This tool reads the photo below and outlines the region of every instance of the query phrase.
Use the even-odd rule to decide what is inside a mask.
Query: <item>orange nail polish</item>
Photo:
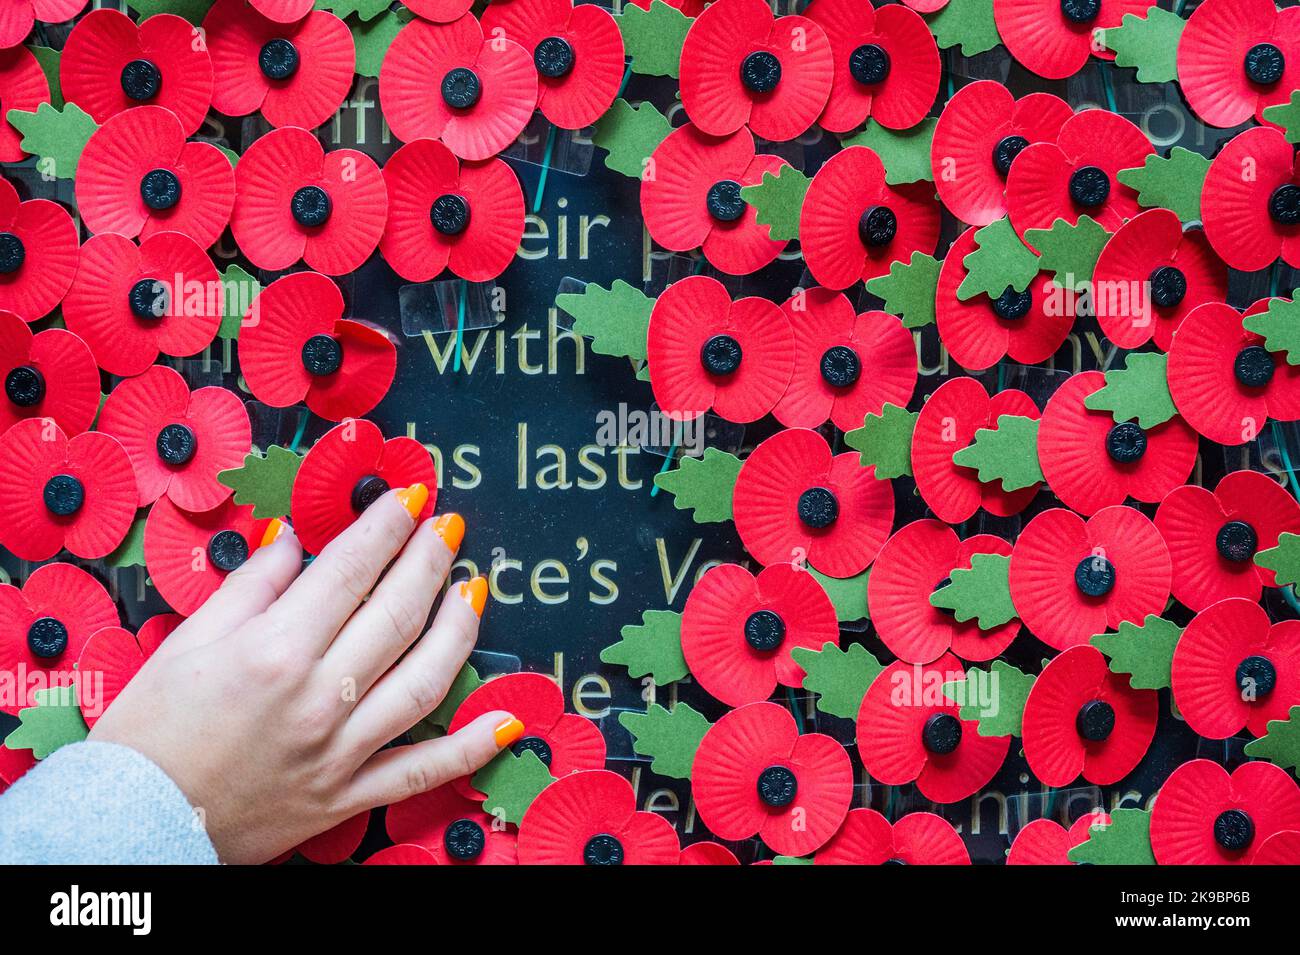
[[[503,749],[520,739],[524,735],[525,727],[521,721],[514,717],[510,718],[500,723],[494,730],[494,736],[497,747]]]
[[[416,483],[397,492],[397,499],[406,509],[413,519],[418,519],[420,514],[428,500],[429,494],[428,488],[423,483]]]
[[[463,539],[465,531],[465,521],[458,513],[450,512],[443,514],[436,518],[433,526],[434,530],[452,552],[457,551]]]
[[[460,597],[470,604],[476,615],[482,617],[488,598],[488,586],[486,578],[482,576],[477,576],[458,585],[458,592]]]
[[[260,547],[266,547],[278,539],[283,533],[287,525],[281,518],[274,518],[267,526],[261,540]]]

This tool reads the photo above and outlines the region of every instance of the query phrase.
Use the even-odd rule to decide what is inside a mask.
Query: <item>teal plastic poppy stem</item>
[[[458,284],[458,302],[456,335],[454,347],[454,363],[453,368],[454,372],[460,372],[462,361],[462,343],[465,320],[466,302],[466,292],[467,282],[463,278]]]
[[[532,209],[535,214],[540,210],[542,204],[552,158],[553,150],[556,138],[556,127],[552,124],[549,128],[536,192]]]
[[[297,451],[303,438],[310,416],[310,412],[304,408],[298,422],[296,430],[288,449],[293,452]]]
[[[1112,112],[1118,112],[1116,101],[1110,78],[1109,67],[1106,61],[1102,60],[1097,60],[1100,78],[1107,104],[1108,110]]]
[[[679,434],[678,425],[674,422],[673,439],[663,464],[657,473],[664,473],[670,468],[674,460],[676,452],[679,446]],[[660,489],[656,482],[652,482],[650,493],[651,497],[657,497]]]

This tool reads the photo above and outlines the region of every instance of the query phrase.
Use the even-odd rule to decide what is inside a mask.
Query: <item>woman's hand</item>
[[[523,734],[523,726],[507,712],[490,712],[448,737],[380,750],[438,706],[474,645],[488,590],[481,576],[450,590],[428,632],[419,639],[437,593],[444,584],[465,528],[454,513],[414,525],[429,492],[419,484],[380,497],[303,572],[301,547],[289,526],[274,521],[263,544],[194,615],[174,631],[99,719],[89,737],[135,748],[165,770],[195,807],[222,862],[261,863],[361,811],[401,800],[477,770]]]

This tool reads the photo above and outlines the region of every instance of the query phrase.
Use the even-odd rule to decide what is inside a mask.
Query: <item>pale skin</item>
[[[479,619],[470,603],[452,586],[427,632],[424,625],[455,557],[428,519],[417,525],[392,490],[375,502],[304,570],[300,544],[290,528],[256,551],[195,614],[175,630],[98,720],[89,739],[126,745],[144,754],[167,773],[196,808],[222,863],[262,863],[365,809],[396,802],[477,770],[499,753],[495,729],[512,717],[501,711],[485,714],[448,737],[381,750],[440,704],[477,640]]]

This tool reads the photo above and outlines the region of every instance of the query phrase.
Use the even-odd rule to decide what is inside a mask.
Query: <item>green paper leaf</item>
[[[671,711],[658,704],[650,704],[645,713],[624,712],[619,715],[619,722],[635,739],[633,750],[640,755],[652,757],[651,770],[658,775],[689,780],[695,754],[704,735],[712,725],[708,719],[685,703],[678,702]]]
[[[826,642],[820,651],[799,647],[791,649],[792,658],[806,672],[802,684],[803,688],[819,695],[816,706],[819,711],[844,718],[856,719],[864,694],[884,667],[862,644],[850,644],[847,650],[842,650],[833,642]]]
[[[1087,841],[1070,849],[1067,854],[1070,861],[1077,864],[1106,865],[1156,865],[1150,842],[1150,813],[1145,810],[1130,808],[1120,808],[1110,812],[1110,825],[1092,827]]]
[[[1080,217],[1074,226],[1058,218],[1049,229],[1032,229],[1026,231],[1026,240],[1040,252],[1038,270],[1055,272],[1054,281],[1063,288],[1081,291],[1090,285],[1097,259],[1111,234],[1087,215]]]
[[[244,316],[253,300],[262,289],[258,280],[239,265],[231,263],[221,275],[224,293],[223,314],[217,337],[224,340],[234,340],[238,339]]]
[[[1283,720],[1269,720],[1266,725],[1266,735],[1251,741],[1243,748],[1246,756],[1265,759],[1284,769],[1292,769],[1294,775],[1300,776],[1300,706],[1292,706],[1289,711],[1288,718]]]
[[[810,865],[816,864],[812,857],[795,857],[779,855],[773,858],[772,865],[777,866]]]
[[[1151,428],[1172,418],[1177,412],[1168,388],[1167,375],[1167,356],[1161,352],[1129,353],[1124,368],[1105,372],[1105,385],[1085,398],[1084,404],[1087,409],[1111,411],[1115,422],[1134,420],[1143,428]]]
[[[1300,535],[1284,532],[1279,536],[1278,543],[1275,547],[1263,550],[1256,554],[1255,559],[1256,565],[1275,572],[1277,587],[1300,583]]]
[[[1000,736],[1021,736],[1024,707],[1036,678],[1001,660],[994,660],[988,672],[971,666],[962,680],[945,683],[942,688],[944,695],[960,704],[958,714],[961,719],[978,722],[978,735],[987,737]]]
[[[406,23],[396,14],[387,12],[368,22],[349,20],[348,25],[352,31],[355,49],[355,70],[358,75],[378,78],[383,58],[397,34]]]
[[[993,0],[951,0],[946,6],[935,14],[926,18],[938,46],[944,50],[960,45],[962,55],[968,57],[991,50],[1002,42],[994,20],[993,9]]]
[[[912,437],[918,413],[886,402],[879,416],[868,413],[861,428],[844,433],[844,444],[860,453],[860,465],[874,466],[876,479],[891,479],[911,474],[911,449]]]
[[[227,159],[230,162],[232,169],[237,168],[238,161],[240,157],[238,153],[232,149],[218,143],[212,143]]]
[[[4,741],[5,747],[11,750],[31,750],[36,759],[44,759],[62,746],[84,740],[89,732],[77,704],[75,686],[63,686],[37,690],[33,693],[37,706],[21,709],[18,714],[20,725],[11,731]]]
[[[531,802],[555,779],[534,751],[525,749],[517,756],[509,749],[505,749],[472,777],[472,785],[487,796],[483,803],[483,810],[511,824],[519,825]]]
[[[29,51],[33,54],[45,75],[50,92],[50,103],[57,109],[62,109],[65,104],[61,89],[61,84],[59,70],[60,52],[50,48],[37,45],[28,46]]]
[[[643,611],[641,625],[626,625],[620,629],[620,641],[601,650],[600,657],[601,662],[627,667],[630,677],[637,679],[650,675],[657,686],[664,686],[690,675],[681,649],[681,614],[664,610]]]
[[[687,33],[694,21],[676,8],[660,0],[653,0],[648,10],[631,4],[625,4],[622,13],[615,18],[623,38],[625,53],[632,59],[631,70],[640,75],[678,77],[682,47]]]
[[[28,153],[38,157],[37,170],[43,175],[64,179],[74,179],[79,158],[86,144],[98,127],[94,120],[74,104],[67,104],[60,110],[48,103],[42,103],[34,113],[10,109],[6,114],[9,123],[22,134],[21,148]]]
[[[887,184],[898,184],[932,180],[931,147],[937,117],[927,117],[911,129],[899,131],[886,128],[874,119],[869,119],[864,130],[842,140],[843,147],[859,145],[866,146],[876,152],[885,166]]]
[[[1155,614],[1147,615],[1141,626],[1127,620],[1120,623],[1117,632],[1096,634],[1090,638],[1090,643],[1109,657],[1109,669],[1116,673],[1130,674],[1129,684],[1135,689],[1159,689],[1171,686],[1171,670],[1172,658],[1183,628]]]
[[[160,13],[168,13],[182,17],[192,24],[197,26],[201,23],[215,0],[128,0],[128,6],[138,12],[140,21]]]
[[[341,20],[354,15],[361,21],[369,21],[390,9],[390,0],[315,0],[314,9],[331,12]]]
[[[941,264],[935,257],[917,251],[912,253],[909,263],[894,260],[888,273],[869,280],[866,284],[866,291],[884,300],[884,310],[902,318],[905,327],[911,329],[921,328],[934,323],[937,285]]]
[[[798,239],[800,217],[803,201],[811,180],[795,167],[783,164],[778,173],[763,172],[761,183],[743,187],[740,192],[741,198],[756,209],[756,221],[761,225],[767,226],[769,237],[777,242]]]
[[[870,614],[867,599],[867,589],[870,572],[870,568],[853,577],[845,578],[830,577],[809,566],[804,569],[815,578],[830,598],[839,622],[851,622],[869,618]]]
[[[555,305],[574,318],[574,331],[592,339],[592,349],[595,353],[645,360],[649,319],[656,300],[648,297],[639,289],[620,279],[614,281],[608,290],[595,283],[588,283],[581,293],[563,293],[556,296]]]
[[[144,549],[143,545],[144,531],[148,509],[139,510],[130,527],[125,538],[113,552],[104,559],[110,567],[119,568],[131,566],[145,566]]]
[[[1185,223],[1201,219],[1200,207],[1202,186],[1211,161],[1200,154],[1175,145],[1166,159],[1157,155],[1148,155],[1143,166],[1121,170],[1116,174],[1120,182],[1137,191],[1139,203],[1145,207],[1159,207],[1171,210]]]
[[[732,519],[732,494],[742,463],[736,456],[716,448],[706,448],[702,458],[682,456],[675,469],[658,473],[653,480],[656,486],[673,494],[676,509],[694,509],[693,520],[697,523],[721,522]]]
[[[959,466],[977,469],[979,480],[984,483],[999,480],[1004,491],[1008,492],[1030,487],[1044,480],[1038,459],[1037,442],[1039,421],[1015,415],[1000,415],[994,429],[978,429],[972,444],[954,453],[953,460]]]
[[[1268,107],[1263,110],[1263,118],[1282,127],[1285,131],[1286,142],[1293,144],[1300,144],[1300,90],[1294,90],[1288,102]]]
[[[617,98],[610,109],[597,121],[592,137],[593,144],[606,151],[605,164],[609,169],[637,179],[652,175],[647,165],[654,150],[672,130],[669,120],[649,101],[634,107],[625,100]]]
[[[1115,64],[1120,67],[1137,67],[1136,79],[1143,83],[1161,83],[1177,81],[1176,56],[1180,38],[1187,21],[1175,14],[1153,5],[1143,17],[1129,12],[1123,15],[1120,27],[1100,31],[1106,48],[1116,53]]]
[[[444,729],[448,728],[456,711],[470,693],[482,686],[484,682],[479,676],[475,668],[467,662],[462,665],[446,695],[438,706],[425,720]]]
[[[977,553],[973,555],[970,568],[954,569],[950,576],[950,583],[932,593],[929,599],[932,606],[952,610],[957,621],[964,622],[975,619],[980,630],[990,630],[1014,620],[1018,615],[1009,591],[1009,556]]]
[[[1300,301],[1289,301],[1274,297],[1265,312],[1243,317],[1242,324],[1244,328],[1265,338],[1265,346],[1270,352],[1286,354],[1287,364],[1300,366]]]
[[[241,505],[254,505],[253,516],[258,519],[281,517],[289,513],[292,487],[303,456],[282,447],[274,445],[268,448],[265,457],[254,452],[247,454],[240,468],[221,471],[217,476],[218,482],[234,490],[234,503]]]
[[[1010,286],[1019,292],[1026,290],[1039,271],[1038,256],[1024,245],[1012,227],[1008,219],[1004,217],[978,230],[975,234],[976,249],[961,260],[968,273],[958,288],[958,299],[965,301],[981,293],[996,299]]]

